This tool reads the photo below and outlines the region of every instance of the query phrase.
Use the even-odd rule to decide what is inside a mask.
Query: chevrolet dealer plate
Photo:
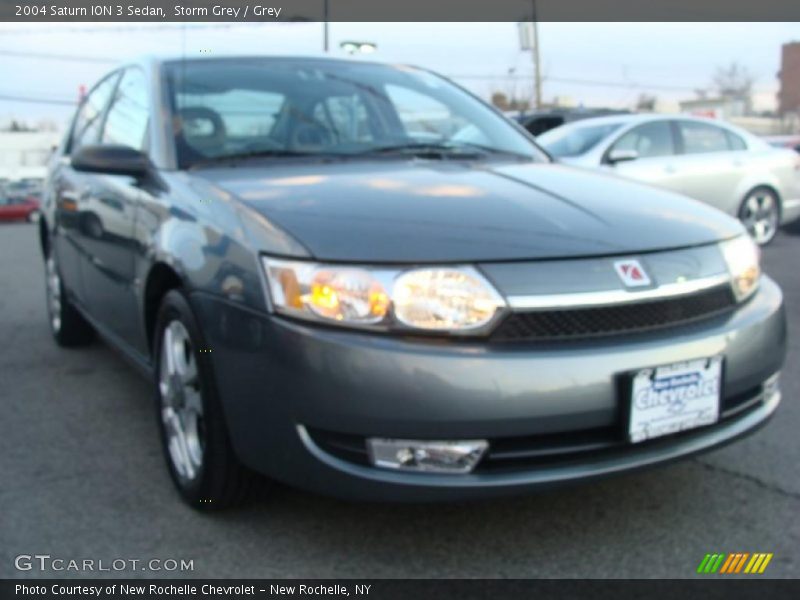
[[[719,415],[722,363],[722,357],[712,357],[642,370],[635,374],[633,380],[628,434],[630,441],[634,443],[715,423]]]

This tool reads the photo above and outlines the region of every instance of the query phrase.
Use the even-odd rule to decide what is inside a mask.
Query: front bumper
[[[781,292],[766,276],[758,293],[735,312],[700,323],[634,337],[551,344],[518,343],[510,346],[478,342],[414,339],[315,327],[249,311],[217,298],[197,294],[192,300],[212,350],[215,374],[234,448],[245,464],[285,483],[333,495],[368,499],[420,501],[488,496],[607,475],[664,462],[721,445],[749,432],[766,421],[780,403],[779,391],[763,389],[763,383],[782,367],[786,349],[786,325]],[[624,444],[624,396],[621,387],[624,375],[642,368],[720,354],[724,356],[722,420],[715,425],[636,445]],[[372,437],[421,439],[489,439],[506,448],[525,446],[524,461],[502,460],[495,469],[483,464],[468,476],[391,471],[368,466],[345,447],[320,443],[334,439],[357,440]],[[603,437],[596,451],[575,452],[575,448],[589,449]]]
[[[781,224],[784,225],[791,224],[800,218],[800,197],[794,197],[792,198],[784,198],[782,203],[781,220]]]

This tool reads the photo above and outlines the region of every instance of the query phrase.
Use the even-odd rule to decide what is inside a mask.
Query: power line
[[[61,100],[55,99],[41,98],[0,94],[0,101],[12,101],[27,102],[45,104],[49,104],[71,106],[75,106],[78,101]]]
[[[668,91],[694,91],[697,87],[685,86],[672,86],[632,81],[628,82],[616,81],[586,80],[588,79],[554,77],[545,75],[542,80],[550,82],[576,84],[591,86],[630,88],[644,88]],[[453,74],[448,76],[455,79],[491,80],[504,79],[533,79],[535,75],[497,75],[475,74]]]
[[[0,56],[8,56],[24,58],[30,58],[52,60],[56,60],[93,63],[102,63],[107,64],[117,62],[119,59],[106,59],[89,56],[70,55],[46,53],[24,52],[16,51],[12,50],[0,49]]]

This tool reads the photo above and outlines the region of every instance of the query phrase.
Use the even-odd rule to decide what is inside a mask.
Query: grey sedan
[[[773,147],[764,140],[724,122],[682,116],[646,115],[626,115],[590,119],[551,130],[538,137],[537,141],[552,155],[567,164],[603,170],[678,192],[707,203],[741,220],[755,240],[762,245],[769,243],[774,237],[781,223],[788,223],[800,217],[800,156],[788,149]]]
[[[654,188],[553,163],[518,126],[449,81],[423,69],[338,60],[252,57],[197,60],[149,60],[123,66],[104,77],[87,95],[50,167],[39,231],[46,267],[50,327],[57,344],[75,347],[101,335],[153,381],[154,411],[167,467],[181,497],[195,509],[215,509],[234,504],[264,477],[338,496],[398,501],[460,499],[519,492],[656,465],[728,443],[765,423],[780,402],[779,377],[787,346],[782,291],[760,271],[758,249],[739,222],[694,200]]]

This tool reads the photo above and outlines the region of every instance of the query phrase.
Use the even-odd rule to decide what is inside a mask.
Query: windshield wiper
[[[484,156],[488,153],[481,149],[476,149],[463,145],[458,145],[430,142],[412,142],[408,143],[378,146],[354,153],[354,155],[364,156],[365,155],[379,155],[396,153],[418,156],[424,155],[434,157],[456,156],[459,157],[480,157]]]
[[[266,149],[221,155],[216,157],[208,157],[197,160],[190,163],[189,168],[200,166],[205,166],[228,162],[234,162],[244,160],[260,158],[307,157],[313,157],[328,158],[334,155],[330,153],[310,152],[283,149]]]
[[[531,161],[532,157],[510,151],[468,142],[449,143],[427,142],[411,142],[400,144],[374,147],[357,153],[357,155],[379,155],[396,153],[435,158],[484,158],[489,155],[502,155]]]

